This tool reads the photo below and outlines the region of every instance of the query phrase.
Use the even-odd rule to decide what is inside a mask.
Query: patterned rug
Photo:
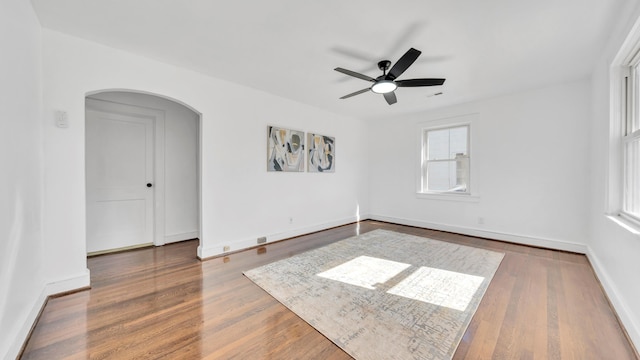
[[[451,359],[487,288],[504,255],[496,252],[383,230],[375,230],[245,272],[246,276],[356,359]]]

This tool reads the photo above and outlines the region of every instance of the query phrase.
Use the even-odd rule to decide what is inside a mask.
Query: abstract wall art
[[[335,138],[333,137],[311,133],[307,133],[308,155],[308,172],[335,172]]]
[[[267,158],[267,170],[278,172],[304,172],[304,132],[300,131],[281,128],[273,126],[267,126],[268,141]]]

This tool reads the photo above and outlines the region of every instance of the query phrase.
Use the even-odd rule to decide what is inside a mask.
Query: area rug
[[[375,230],[370,232],[344,240],[254,269],[246,271],[245,275],[354,358],[359,359],[451,359],[504,255],[500,253],[384,230]]]

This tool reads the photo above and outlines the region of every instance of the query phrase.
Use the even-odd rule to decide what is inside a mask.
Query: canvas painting
[[[308,145],[308,172],[335,172],[335,138],[328,136],[318,134],[308,133],[307,143]]]
[[[267,170],[278,172],[304,172],[304,132],[300,131],[281,128],[273,126],[268,126]]]

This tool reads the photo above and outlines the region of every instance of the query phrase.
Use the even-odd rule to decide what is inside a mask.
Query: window
[[[470,124],[446,127],[423,129],[421,192],[426,193],[447,193],[470,194],[470,157],[469,152]]]
[[[611,111],[609,141],[609,159],[608,206],[607,211],[611,219],[628,230],[635,234],[640,234],[640,20],[638,20],[622,45],[611,65]]]
[[[629,61],[624,81],[625,87],[625,98],[626,104],[622,119],[622,140],[621,142],[623,163],[622,166],[622,204],[621,215],[636,221],[640,222],[640,113],[640,54],[636,53],[636,55]]]

